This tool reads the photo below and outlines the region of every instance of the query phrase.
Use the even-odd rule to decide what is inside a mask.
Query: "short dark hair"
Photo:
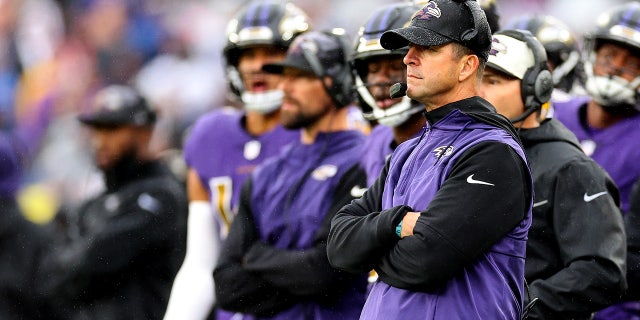
[[[479,64],[478,68],[477,75],[478,80],[481,80],[484,70],[486,63],[486,61],[477,55],[474,50],[471,49],[463,45],[456,42],[452,42],[454,58],[458,60],[459,59],[466,55],[474,55],[478,56]]]

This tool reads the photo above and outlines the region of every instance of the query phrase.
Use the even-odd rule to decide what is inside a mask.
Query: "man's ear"
[[[460,66],[459,81],[462,82],[466,80],[467,78],[475,76],[476,73],[480,64],[478,56],[474,55],[465,55],[460,61]]]
[[[331,88],[333,84],[333,79],[331,77],[327,76],[326,76],[322,79],[326,88]]]

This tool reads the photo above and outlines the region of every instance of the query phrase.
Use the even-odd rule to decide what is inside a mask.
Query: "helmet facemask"
[[[368,64],[374,59],[402,59],[409,49],[405,48],[394,50],[383,49],[380,43],[380,38],[385,31],[396,28],[401,28],[408,24],[416,11],[420,10],[421,6],[409,4],[394,4],[378,9],[360,29],[355,45],[355,53],[351,61],[351,68],[355,83],[356,90],[364,118],[370,121],[375,121],[385,126],[396,127],[403,124],[413,115],[424,110],[423,106],[407,97],[400,99],[392,105],[385,108],[379,106],[375,98],[382,98],[379,93],[374,96],[374,87],[384,88],[384,99],[390,99],[388,89],[393,84],[406,81],[406,74],[399,78],[391,77],[384,83],[368,83],[367,79],[368,73]]]
[[[585,51],[587,55],[584,62],[587,81],[586,79],[585,89],[595,102],[602,106],[610,113],[624,113],[635,109],[640,112],[640,74],[630,81],[622,77],[615,74],[601,75],[596,75],[594,71],[597,61],[597,51],[601,42],[594,39],[592,40],[585,40]]]
[[[378,86],[390,87],[394,83],[365,83],[359,71],[354,74],[356,90],[360,100],[360,104],[363,112],[363,117],[370,121],[376,121],[383,125],[391,127],[396,127],[403,124],[413,115],[424,110],[424,107],[420,105],[406,96],[396,103],[387,108],[380,108],[375,98],[371,93],[371,87]],[[399,80],[404,82],[404,79]]]
[[[584,41],[585,65],[585,71],[587,75],[586,89],[595,102],[604,107],[610,113],[622,113],[636,110],[640,110],[640,102],[638,98],[640,94],[640,72],[633,70],[637,73],[634,78],[629,80],[617,75],[625,70],[618,68],[609,74],[599,75],[595,74],[595,67],[605,66],[609,69],[614,66],[604,64],[598,66],[598,52],[608,43],[623,47],[637,56],[640,51],[640,21],[636,18],[640,13],[640,4],[634,1],[615,7],[599,16],[596,22],[596,27],[585,35]]]

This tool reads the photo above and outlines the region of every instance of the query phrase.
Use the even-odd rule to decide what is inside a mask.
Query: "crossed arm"
[[[329,260],[335,267],[352,272],[361,272],[372,269],[377,271],[382,281],[397,287],[412,290],[430,290],[450,278],[511,231],[524,218],[530,204],[531,194],[528,170],[525,164],[515,152],[507,145],[495,142],[482,143],[467,151],[461,156],[427,208],[414,208],[404,205],[399,205],[383,210],[381,200],[389,164],[363,197],[342,208],[333,220],[328,245]],[[472,174],[491,177],[494,187],[467,183],[467,178]],[[395,227],[403,220],[402,233],[407,236],[400,238],[395,234]],[[417,216],[412,232],[406,230]],[[419,211],[419,215],[410,213]]]
[[[228,238],[223,246],[218,264],[214,272],[216,295],[221,307],[228,310],[261,315],[271,315],[287,308],[302,300],[321,300],[339,296],[338,292],[347,288],[352,283],[354,276],[331,267],[327,260],[326,251],[326,240],[331,219],[338,210],[353,199],[349,191],[353,186],[365,184],[365,177],[362,171],[355,167],[344,175],[333,195],[332,204],[315,237],[315,244],[311,248],[304,250],[289,250],[277,248],[260,240],[255,223],[250,199],[252,184],[251,178],[243,186],[239,211],[231,226]]]

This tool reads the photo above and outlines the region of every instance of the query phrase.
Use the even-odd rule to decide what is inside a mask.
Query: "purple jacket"
[[[366,275],[355,276],[332,268],[327,261],[326,250],[326,240],[331,219],[339,209],[361,194],[366,182],[365,176],[358,163],[365,137],[358,131],[344,131],[327,134],[320,134],[312,146],[296,142],[283,149],[280,155],[267,161],[255,171],[242,189],[238,214],[222,249],[219,262],[214,273],[217,300],[224,309],[256,315],[258,319],[353,319],[358,317],[365,298]]]
[[[333,220],[328,245],[329,261],[336,267],[353,272],[361,272],[373,268],[379,273],[379,279],[372,289],[361,315],[361,319],[519,319],[522,312],[524,289],[524,263],[527,232],[531,222],[532,189],[531,178],[522,149],[509,122],[497,114],[487,102],[476,97],[443,106],[427,114],[428,124],[421,137],[407,141],[396,149],[383,173],[362,198],[343,208]],[[414,229],[414,235],[400,239],[395,234],[395,228],[407,211],[417,211],[421,213]]]
[[[367,175],[367,185],[373,184],[386,164],[385,163],[393,152],[392,144],[394,140],[392,127],[383,125],[376,125],[371,131],[366,140],[361,161],[361,164]]]

